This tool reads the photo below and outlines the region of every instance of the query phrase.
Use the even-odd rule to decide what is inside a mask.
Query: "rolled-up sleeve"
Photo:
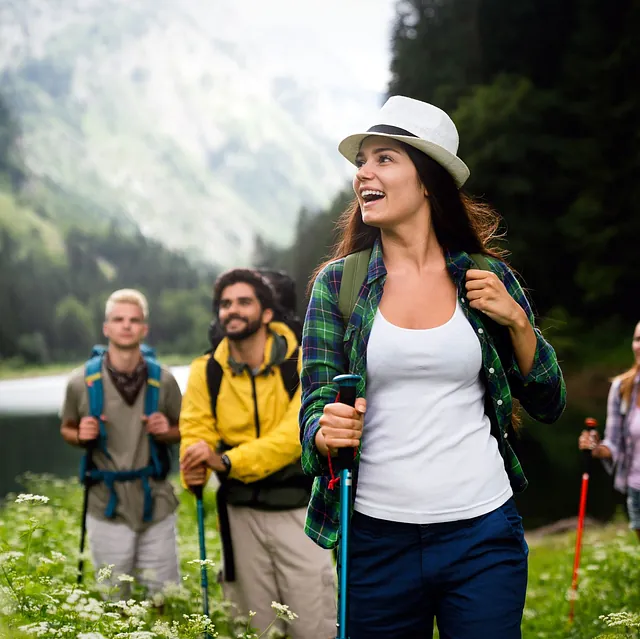
[[[514,355],[507,371],[510,386],[512,393],[521,403],[523,408],[532,418],[544,423],[552,423],[558,420],[562,414],[566,405],[566,387],[564,379],[555,351],[536,326],[533,311],[525,293],[512,271],[504,264],[503,281],[510,294],[524,310],[535,333],[537,341],[533,364],[529,373],[525,377],[520,370]]]

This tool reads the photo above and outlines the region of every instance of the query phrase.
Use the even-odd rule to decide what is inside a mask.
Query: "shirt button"
[[[466,298],[460,298],[460,302],[463,304],[464,304],[466,300],[464,299]]]
[[[479,334],[483,334],[484,332],[485,331],[481,328],[479,328],[478,331]]]
[[[494,368],[489,368],[489,373],[492,374],[496,371],[495,370]]]
[[[503,436],[505,439],[508,437],[508,433],[506,431]]]
[[[500,406],[503,404],[503,400],[499,399],[498,401],[497,399],[497,405]]]

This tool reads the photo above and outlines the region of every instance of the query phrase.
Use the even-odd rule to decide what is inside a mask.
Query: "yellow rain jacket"
[[[298,420],[301,400],[301,391],[299,386],[291,399],[285,387],[278,363],[294,354],[299,345],[294,334],[284,323],[272,322],[265,348],[265,355],[261,369],[252,376],[246,367],[239,373],[230,360],[228,340],[224,338],[213,355],[223,370],[216,407],[217,419],[213,415],[207,381],[207,364],[210,354],[203,355],[192,362],[186,390],[183,397],[179,424],[181,436],[180,458],[191,444],[203,440],[214,450],[225,449],[231,463],[229,479],[247,483],[257,482],[298,461],[301,455]],[[259,434],[255,417],[256,407],[259,417]],[[302,361],[298,358],[298,371]]]

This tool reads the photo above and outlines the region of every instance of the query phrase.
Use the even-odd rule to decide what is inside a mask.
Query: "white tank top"
[[[433,329],[417,330],[400,328],[386,321],[378,309],[367,347],[367,404],[354,510],[370,516],[391,521],[424,524],[462,520],[485,514],[499,507],[511,497],[512,491],[496,441],[490,432],[490,422],[484,411],[484,386],[480,378],[482,359],[480,342],[457,302],[454,314],[446,323]]]

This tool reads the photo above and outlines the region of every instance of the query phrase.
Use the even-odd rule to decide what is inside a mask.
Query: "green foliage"
[[[640,593],[636,587],[640,576],[640,547],[635,536],[631,531],[611,526],[604,529],[586,531],[583,541],[577,593],[573,593],[570,589],[575,548],[575,534],[557,536],[531,542],[529,583],[523,626],[523,637],[565,637],[569,639],[620,636],[636,637],[635,631],[640,607]],[[568,623],[570,599],[574,598],[575,619],[572,625]]]
[[[82,501],[80,485],[51,477],[31,476],[25,480],[30,494],[8,495],[0,513],[0,637],[40,637],[47,639],[201,639],[204,629],[220,639],[258,639],[258,635],[252,632],[247,621],[231,621],[212,567],[220,562],[220,545],[215,523],[215,502],[212,494],[206,494],[206,518],[205,534],[208,558],[204,567],[209,573],[210,619],[201,615],[200,560],[194,497],[176,486],[181,502],[178,521],[178,537],[182,584],[169,586],[151,601],[145,599],[145,593],[133,582],[133,599],[118,601],[118,576],[103,568],[96,572],[85,561],[85,578],[82,586],[75,585],[78,557],[80,508]],[[286,617],[287,613],[274,609],[274,617]],[[153,606],[160,604],[164,607],[161,615]],[[131,581],[130,576],[123,576],[120,581]]]
[[[93,335],[94,319],[91,312],[71,294],[60,301],[55,307],[54,324],[60,351],[61,359],[73,359],[88,353],[94,340]]]
[[[29,477],[26,485],[33,495],[16,499],[16,495],[8,496],[0,514],[0,609],[8,637],[34,636],[34,628],[41,628],[40,638],[92,637],[100,639],[145,637],[151,639],[165,637],[196,638],[202,631],[199,552],[194,498],[177,487],[181,504],[178,512],[178,538],[183,584],[165,590],[163,616],[158,616],[143,600],[143,593],[134,586],[134,600],[127,602],[107,603],[102,599],[106,571],[94,572],[89,565],[82,588],[75,585],[81,497],[81,487],[75,482],[67,482],[50,477]],[[637,588],[640,577],[640,548],[634,534],[617,524],[602,528],[587,529],[583,540],[582,557],[573,624],[568,624],[570,589],[575,543],[575,533],[529,539],[529,585],[522,629],[524,637],[535,639],[587,639],[624,636],[635,637],[640,624],[640,593]],[[215,502],[213,491],[205,491],[206,531],[211,619],[220,639],[235,637],[247,639],[252,636],[244,626],[230,623],[225,602],[209,565],[220,562],[220,542],[215,523]]]
[[[400,3],[394,34],[391,91],[436,103],[451,112],[460,130],[461,155],[471,168],[470,192],[482,195],[505,216],[513,263],[525,276],[542,313],[561,306],[572,316],[587,316],[597,324],[617,310],[629,324],[640,318],[640,301],[629,294],[635,280],[635,239],[640,231],[640,218],[628,208],[639,197],[637,175],[640,161],[635,133],[640,127],[640,93],[636,85],[625,81],[637,66],[639,54],[633,43],[640,21],[640,6],[630,0],[614,3],[585,2],[559,3],[549,0],[491,0],[481,3],[474,0],[412,0]]]

